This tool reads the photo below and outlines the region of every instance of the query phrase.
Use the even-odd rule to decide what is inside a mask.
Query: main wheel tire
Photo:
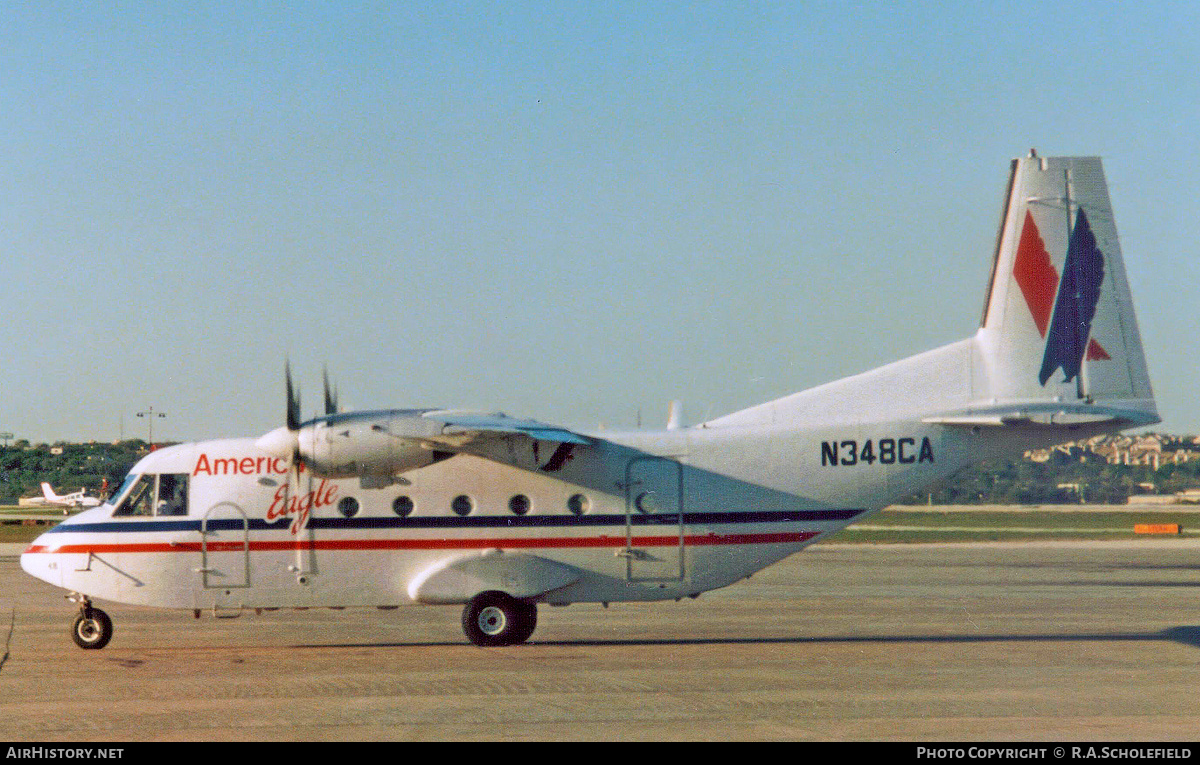
[[[111,639],[113,632],[112,622],[106,613],[99,609],[90,608],[78,614],[72,625],[72,636],[75,642],[80,648],[94,650],[104,648]]]
[[[518,601],[518,605],[521,611],[518,626],[514,631],[511,637],[510,645],[518,645],[526,642],[535,630],[537,625],[537,604]]]
[[[473,644],[484,647],[506,646],[525,642],[536,628],[536,605],[520,601],[500,592],[490,591],[476,596],[464,607],[462,621],[464,632]]]

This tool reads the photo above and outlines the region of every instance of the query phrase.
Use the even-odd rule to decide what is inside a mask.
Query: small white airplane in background
[[[63,506],[69,508],[91,508],[99,506],[103,502],[99,498],[87,496],[83,487],[77,492],[64,495],[56,494],[49,483],[42,481],[41,486],[44,499],[42,504],[47,505]]]
[[[1032,153],[1013,162],[981,327],[969,338],[892,364],[692,426],[652,431],[586,433],[503,415],[428,408],[339,413],[326,381],[325,415],[303,423],[288,371],[286,425],[261,437],[189,443],[160,449],[139,461],[109,502],[67,520],[36,539],[20,558],[27,573],[73,592],[81,607],[71,632],[82,648],[102,648],[112,636],[112,622],[92,599],[228,615],[255,610],[461,604],[463,630],[475,645],[508,645],[526,642],[536,626],[538,604],[679,599],[727,586],[978,461],[1159,421],[1100,161],[1095,158],[1041,158]]]

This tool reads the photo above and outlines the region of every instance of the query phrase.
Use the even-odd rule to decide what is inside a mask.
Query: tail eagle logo
[[[1031,213],[1027,210],[1013,268],[1013,275],[1025,299],[1039,332],[1047,340],[1038,379],[1044,387],[1054,371],[1061,368],[1065,376],[1063,382],[1069,382],[1078,376],[1084,360],[1109,360],[1110,356],[1090,334],[1100,295],[1104,274],[1104,259],[1083,209],[1079,209],[1070,236],[1061,279],[1046,250],[1043,239]]]

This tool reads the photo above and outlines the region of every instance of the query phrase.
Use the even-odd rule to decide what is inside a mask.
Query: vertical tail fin
[[[1014,161],[979,339],[987,396],[998,405],[1047,401],[1106,406],[1137,413],[1136,420],[1157,423],[1158,419],[1100,158],[1043,158],[1031,155]]]
[[[923,422],[952,425],[1075,426],[1086,424],[1097,433],[1159,422],[1102,167],[1099,158],[1041,158],[1032,154],[1013,161],[981,329],[972,337],[863,373],[741,410],[707,422],[704,427],[846,423],[919,416]]]

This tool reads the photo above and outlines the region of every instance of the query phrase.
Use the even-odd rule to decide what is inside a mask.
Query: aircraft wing
[[[260,449],[281,458],[299,457],[317,475],[324,477],[391,476],[429,465],[459,451],[486,452],[492,443],[514,438],[527,439],[533,446],[532,454],[537,455],[536,441],[558,443],[562,452],[569,454],[569,447],[592,444],[595,440],[564,428],[537,421],[487,413],[440,409],[378,410],[376,411],[329,415],[301,424],[295,429],[278,428],[255,441]]]
[[[494,414],[449,410],[435,410],[422,414],[423,418],[442,424],[441,434],[425,438],[430,441],[456,447],[491,437],[523,435],[535,440],[586,445],[593,443],[591,439],[567,429],[533,420],[515,418],[499,413]]]

